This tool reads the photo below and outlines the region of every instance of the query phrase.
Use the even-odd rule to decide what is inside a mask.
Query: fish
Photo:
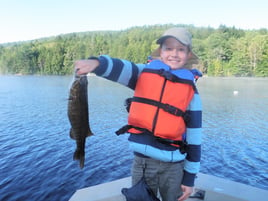
[[[76,141],[76,148],[73,155],[73,160],[78,160],[80,164],[80,168],[83,169],[85,161],[85,148],[86,138],[93,135],[89,124],[89,120],[88,97],[88,82],[86,74],[80,76],[75,74],[74,80],[71,85],[69,93],[68,106],[68,118],[71,126],[69,136],[70,134],[70,138]]]

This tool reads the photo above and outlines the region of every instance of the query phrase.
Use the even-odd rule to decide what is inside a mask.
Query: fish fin
[[[73,159],[75,160],[79,160],[80,162],[80,168],[83,169],[85,160],[85,156],[84,155],[86,154],[81,151],[77,150],[74,152]]]
[[[87,137],[94,135],[90,129],[89,130],[87,134]]]
[[[70,138],[74,140],[75,140],[75,135],[73,129],[71,127],[70,132]]]

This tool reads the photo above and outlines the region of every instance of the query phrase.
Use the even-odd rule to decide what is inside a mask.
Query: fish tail
[[[76,150],[74,153],[73,158],[75,160],[79,160],[80,162],[80,168],[82,169],[84,167],[85,157],[85,153],[84,152],[80,150]]]

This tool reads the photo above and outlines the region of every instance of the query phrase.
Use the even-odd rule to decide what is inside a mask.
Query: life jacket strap
[[[117,134],[115,135],[120,135],[128,132],[129,129],[133,128],[142,132],[148,131],[148,130],[143,128],[137,127],[130,125],[126,125],[124,126],[115,132]]]
[[[160,108],[167,112],[176,116],[183,116],[181,117],[185,116],[185,112],[184,112],[180,109],[169,104],[162,103],[154,100],[140,97],[133,97],[131,101],[143,103],[152,105]]]
[[[178,77],[170,72],[163,69],[154,69],[147,68],[143,69],[143,73],[144,72],[154,73],[159,75],[170,81],[180,83],[188,84],[192,86],[194,90],[195,91],[196,91],[196,87],[193,82],[193,81],[186,79],[185,79]]]
[[[186,153],[186,151],[188,143],[185,141],[179,141],[178,139],[178,141],[167,139],[162,138],[158,137],[156,137],[156,140],[164,144],[172,145],[178,147],[179,147],[179,149],[182,154]]]
[[[177,147],[178,147],[178,148],[182,154],[186,153],[187,146],[187,142],[185,141],[174,140],[166,139],[160,137],[154,136],[157,141],[161,143],[171,145]],[[129,129],[134,128],[140,131],[145,132],[146,132],[146,131],[150,133],[147,129],[137,127],[130,125],[126,125],[124,126],[115,132],[117,134],[115,135],[120,135],[128,132]]]

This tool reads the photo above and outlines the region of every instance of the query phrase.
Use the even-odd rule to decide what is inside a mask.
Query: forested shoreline
[[[50,75],[68,75],[73,73],[73,62],[78,59],[86,58],[102,54],[107,54],[113,57],[125,59],[138,63],[146,63],[148,55],[157,47],[156,41],[167,28],[175,26],[185,26],[193,35],[193,50],[200,57],[200,62],[196,67],[206,75],[211,76],[231,76],[244,77],[249,76],[264,77],[268,77],[268,29],[250,30],[244,30],[222,25],[217,29],[209,27],[196,27],[192,25],[176,25],[168,24],[166,25],[154,25],[138,27],[133,27],[125,30],[117,31],[94,31],[59,35],[54,37],[42,38],[36,40],[4,44],[0,44],[0,74],[27,74]]]

